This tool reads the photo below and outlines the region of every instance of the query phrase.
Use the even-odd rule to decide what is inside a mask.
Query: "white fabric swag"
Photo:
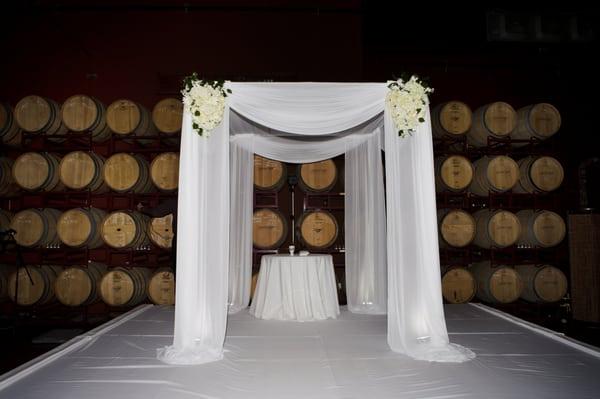
[[[191,128],[191,115],[184,113],[180,154],[175,327],[173,345],[158,350],[158,358],[171,364],[198,364],[222,359],[228,311],[237,312],[247,307],[249,302],[252,260],[253,153],[281,161],[298,163],[313,162],[345,154],[345,214],[346,282],[349,311],[360,313],[388,314],[388,343],[392,350],[422,360],[449,362],[462,362],[475,357],[468,349],[449,343],[443,312],[439,268],[431,127],[428,119],[411,137],[399,138],[385,107],[386,85],[350,83],[244,83],[228,82],[226,86],[232,90],[222,123],[214,129],[209,138],[201,137]],[[384,195],[381,149],[385,145],[386,190]]]

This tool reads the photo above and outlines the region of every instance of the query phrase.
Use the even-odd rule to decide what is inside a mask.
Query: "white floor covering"
[[[446,364],[417,361],[390,351],[386,343],[386,316],[353,315],[343,308],[339,319],[305,323],[257,320],[245,311],[229,317],[225,361],[197,366],[172,366],[161,363],[155,357],[156,349],[172,342],[173,307],[144,306],[107,325],[76,338],[60,348],[0,378],[0,398],[97,399],[262,398],[361,398],[600,398],[600,355],[592,348],[582,350],[568,341],[539,333],[507,319],[472,305],[445,305],[445,312],[451,341],[476,351],[477,359],[463,364]]]

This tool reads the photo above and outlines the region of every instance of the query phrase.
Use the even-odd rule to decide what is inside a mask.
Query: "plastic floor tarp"
[[[305,323],[258,320],[245,311],[229,317],[224,361],[196,366],[170,366],[156,360],[156,348],[172,343],[173,308],[146,305],[138,308],[111,322],[77,338],[20,368],[4,375],[0,381],[0,398],[99,399],[253,398],[503,398],[600,398],[600,355],[595,348],[583,346],[541,329],[536,330],[502,313],[477,305],[445,305],[445,313],[451,341],[472,349],[478,356],[472,361],[460,364],[417,361],[390,351],[386,341],[386,317],[352,314],[343,309],[339,319]]]

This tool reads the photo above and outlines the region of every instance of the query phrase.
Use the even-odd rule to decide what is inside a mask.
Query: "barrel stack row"
[[[109,213],[97,208],[74,208],[64,212],[51,208],[37,209],[33,208],[21,211],[13,215],[6,211],[0,210],[0,228],[5,229],[10,228],[16,231],[15,240],[19,245],[29,248],[56,248],[62,244],[72,248],[97,248],[103,245],[116,249],[147,249],[151,243],[160,248],[167,249],[171,248],[173,239],[172,214],[159,218],[151,218],[136,211],[122,210]]]
[[[563,298],[567,292],[567,278],[561,270],[553,266],[544,264],[540,265],[523,264],[512,267],[507,265],[493,265],[488,261],[472,264],[469,268],[457,267],[450,267],[445,273],[442,279],[442,290],[444,298],[451,303],[466,303],[476,297],[485,302],[494,303],[510,303],[520,299],[533,303],[550,303],[557,302]]]
[[[153,191],[154,187],[163,192],[174,192],[178,186],[179,155],[174,152],[167,152],[159,154],[149,162],[139,154],[119,153],[112,155],[107,159],[95,153],[82,151],[75,151],[62,156],[51,153],[28,152],[22,154],[14,160],[4,157],[0,157],[0,194],[5,196],[14,195],[21,191],[34,192],[42,192],[72,190],[88,190],[98,193],[110,191],[121,193],[129,192],[142,193]]]
[[[85,95],[75,95],[70,97],[61,105],[52,99],[35,95],[29,95],[20,100],[13,109],[8,103],[0,103],[0,140],[6,144],[17,146],[21,144],[22,132],[33,134],[44,134],[56,141],[64,141],[67,133],[90,133],[93,141],[98,142],[104,141],[110,138],[111,134],[125,138],[150,136],[162,133],[174,142],[181,128],[182,122],[183,106],[180,100],[172,98],[167,98],[160,101],[154,106],[152,112],[137,102],[127,99],[120,99],[113,102],[107,107],[99,99]]]
[[[484,147],[488,145],[489,139],[513,139],[512,146],[522,146],[531,141],[545,140],[558,132],[561,125],[561,117],[559,112],[553,105],[546,103],[531,104],[516,110],[509,104],[505,102],[495,102],[484,105],[472,112],[468,105],[459,101],[451,101],[437,105],[432,110],[432,132],[434,137],[455,139],[465,137],[469,145],[476,147]]]
[[[21,306],[30,306],[47,304],[57,300],[65,306],[85,306],[101,300],[111,306],[134,306],[148,299],[153,303],[161,305],[173,305],[175,298],[175,281],[173,271],[169,268],[164,268],[153,270],[140,267],[129,268],[117,267],[109,269],[104,264],[93,262],[83,265],[76,265],[65,267],[52,265],[30,266],[19,268],[7,265],[0,266],[0,301],[9,299]]]
[[[338,171],[336,165],[332,159],[325,160],[311,163],[298,164],[296,174],[298,178],[298,185],[306,192],[310,192],[317,193],[330,191],[335,185],[338,179]],[[254,155],[254,186],[257,190],[264,191],[279,191],[287,181],[287,171],[285,166],[282,162]]]
[[[560,162],[555,158],[548,156],[527,156],[516,161],[510,157],[505,155],[491,156],[485,156],[473,162],[461,155],[451,155],[447,156],[436,157],[435,161],[436,177],[436,192],[459,192],[468,191],[479,196],[487,196],[490,192],[501,193],[511,190],[516,193],[535,193],[542,194],[551,192],[559,188],[564,178],[564,171]]]
[[[472,214],[460,209],[439,209],[438,214],[440,246],[447,246],[461,248],[472,244],[482,248],[505,248],[515,245],[519,248],[549,248],[557,246],[564,240],[566,232],[566,226],[562,217],[553,211],[526,209],[514,213],[506,210],[498,209],[494,210],[484,209],[477,211]]]

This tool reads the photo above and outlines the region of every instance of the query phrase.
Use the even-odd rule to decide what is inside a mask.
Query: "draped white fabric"
[[[375,134],[358,146],[349,146],[345,159],[345,195],[346,293],[349,311],[356,313],[385,314],[386,310],[387,292],[386,241],[385,229],[386,225],[382,162],[381,155],[381,134]]]
[[[352,311],[378,313],[385,312],[385,249],[380,246],[385,236],[379,135],[381,131],[386,89],[383,84],[290,83],[227,83],[233,92],[229,98],[223,122],[208,139],[199,137],[191,130],[189,116],[185,116],[180,161],[178,268],[174,344],[159,352],[159,358],[170,363],[200,363],[221,358],[228,304],[232,313],[247,306],[251,263],[250,258],[248,216],[252,211],[251,190],[251,152],[285,162],[311,162],[346,153],[350,168],[346,181],[353,180],[346,190],[346,224],[352,225],[352,234],[346,235],[348,286]],[[424,125],[414,136],[407,139],[398,138],[386,114],[385,127],[387,187],[387,207],[388,341],[392,349],[419,359],[446,361],[464,361],[471,357],[470,351],[461,352],[448,342],[442,307],[438,257],[430,125]],[[231,136],[231,177],[228,142]],[[230,202],[228,187],[232,190]]]

